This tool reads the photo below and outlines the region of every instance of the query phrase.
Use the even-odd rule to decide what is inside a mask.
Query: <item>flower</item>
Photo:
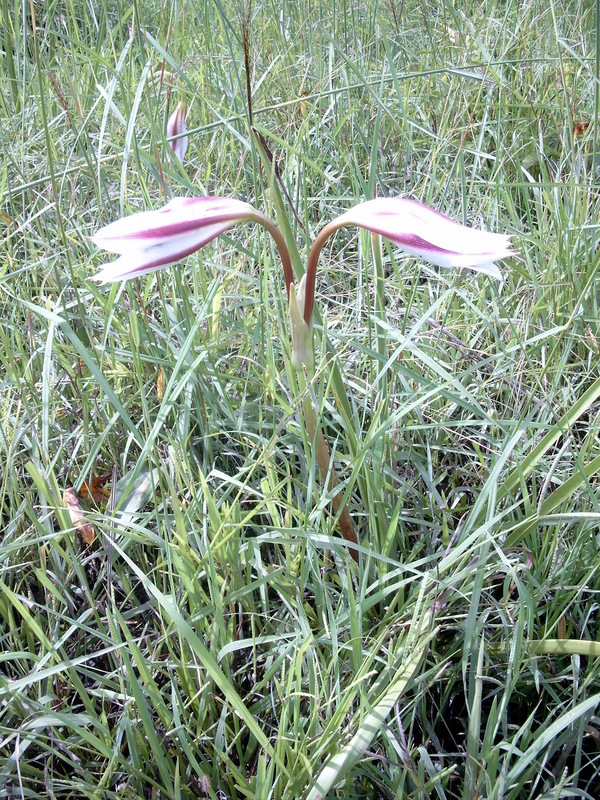
[[[406,252],[441,267],[467,267],[488,274],[497,279],[501,279],[500,271],[494,262],[512,254],[509,236],[472,229],[454,221],[440,213],[417,201],[407,198],[380,198],[357,205],[331,223],[338,227],[351,224],[364,228],[388,238]]]
[[[270,220],[247,203],[235,199],[209,196],[187,198],[174,198],[160,210],[141,212],[118,220],[99,230],[92,239],[97,246],[108,251],[120,254],[120,258],[104,266],[94,278],[103,284],[138,277],[178,263],[241,221],[253,221],[259,223],[273,236],[281,258],[288,295],[293,278],[291,260],[282,234]]]
[[[326,240],[341,227],[352,225],[364,228],[388,238],[406,252],[441,267],[467,267],[501,280],[501,274],[495,262],[513,254],[510,245],[510,236],[476,230],[460,224],[419,202],[408,198],[381,198],[356,205],[324,227],[313,242],[308,258],[304,315],[307,325],[313,313],[316,271],[319,255]]]
[[[181,100],[169,118],[167,124],[166,135],[167,139],[172,140],[170,143],[177,158],[183,164],[188,145],[188,140],[186,123],[187,113],[187,105],[185,100]]]
[[[104,266],[94,278],[103,284],[144,275],[179,262],[242,220],[255,218],[258,213],[247,203],[233,199],[209,197],[175,198],[160,210],[142,212],[118,220],[99,230],[92,239],[95,244],[108,251],[120,254],[119,259]]]

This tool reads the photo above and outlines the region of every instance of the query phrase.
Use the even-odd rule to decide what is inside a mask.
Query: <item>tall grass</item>
[[[320,273],[316,377],[310,390],[361,542],[358,567],[339,538],[299,416],[290,364],[285,293],[277,257],[260,230],[242,226],[174,269],[127,286],[99,287],[88,280],[102,260],[88,239],[103,223],[185,193],[236,195],[275,215],[274,194],[250,136],[242,39],[247,6],[227,0],[176,0],[96,3],[3,3],[0,38],[1,192],[0,555],[0,797],[187,798],[595,798],[600,790],[598,618],[599,567],[598,176],[597,128],[600,51],[596,6],[557,2],[254,2],[249,16],[253,121],[272,151],[296,214],[288,215],[301,260],[320,226],[362,198],[407,193],[472,226],[514,233],[520,255],[504,266],[504,283],[435,270],[351,231],[340,231],[328,246]],[[108,473],[106,498],[85,502],[97,538],[86,547],[67,513],[62,492]],[[173,158],[163,131],[182,90],[190,106],[190,147],[184,168]]]

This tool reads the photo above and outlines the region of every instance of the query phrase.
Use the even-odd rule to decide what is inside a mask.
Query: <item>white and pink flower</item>
[[[406,252],[438,266],[455,268],[466,267],[488,274],[497,279],[501,279],[501,273],[494,262],[511,255],[510,236],[477,230],[463,225],[417,201],[407,198],[380,198],[356,205],[333,222],[338,227],[345,225],[355,225],[379,234],[389,239]]]
[[[118,220],[103,228],[92,239],[101,248],[121,255],[117,260],[104,266],[94,279],[106,283],[138,277],[177,263],[242,221],[254,221],[263,226],[274,238],[282,262],[292,321],[294,366],[312,363],[312,325],[317,264],[324,242],[341,227],[353,225],[384,236],[406,252],[442,267],[469,268],[500,279],[502,275],[495,262],[513,254],[509,236],[471,229],[454,221],[417,201],[406,198],[381,198],[356,205],[324,227],[317,236],[309,253],[306,273],[296,291],[289,251],[282,233],[270,219],[246,203],[235,199],[216,197],[194,197],[190,198],[175,198],[160,210],[143,212]]]
[[[186,121],[187,117],[187,105],[185,100],[181,100],[169,118],[167,124],[166,135],[177,158],[183,164],[188,145],[188,141]]]
[[[214,239],[242,220],[253,218],[257,212],[248,204],[234,199],[210,197],[175,198],[160,210],[140,212],[118,220],[99,230],[92,240],[97,246],[108,251],[120,254],[120,259],[105,265],[95,277],[101,284],[138,277],[177,263]]]
[[[404,251],[437,266],[459,268],[466,267],[501,280],[501,274],[495,262],[513,254],[509,236],[476,230],[460,224],[419,202],[408,198],[379,198],[356,205],[324,227],[317,236],[309,253],[306,278],[306,300],[304,308],[305,322],[309,323],[312,317],[317,265],[321,250],[326,240],[340,228],[350,225],[364,228],[387,238]]]
[[[273,237],[278,248],[283,267],[287,292],[293,280],[291,260],[281,232],[270,220],[247,203],[231,198],[203,196],[187,198],[174,198],[160,210],[140,212],[118,220],[99,230],[92,239],[97,246],[105,250],[119,254],[120,258],[104,266],[93,278],[103,284],[142,276],[178,263],[241,221],[253,221],[263,226]]]

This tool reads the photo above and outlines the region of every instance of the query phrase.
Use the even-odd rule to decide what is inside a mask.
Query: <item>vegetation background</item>
[[[600,429],[598,230],[600,39],[597,4],[558,0],[303,0],[255,0],[250,9],[240,0],[2,1],[0,56],[0,337],[0,797],[122,798],[598,798],[600,791],[599,501]],[[337,532],[300,419],[281,271],[269,241],[254,226],[240,226],[176,268],[125,286],[99,287],[89,280],[104,260],[88,238],[104,223],[179,195],[207,193],[244,198],[274,216],[277,192],[262,170],[250,135],[243,32],[249,52],[253,121],[273,152],[287,193],[290,225],[302,258],[319,227],[364,197],[407,194],[473,226],[513,233],[520,254],[503,265],[504,281],[434,269],[350,229],[333,237],[319,274],[315,402],[362,545],[357,566]],[[183,92],[189,104],[190,148],[182,168],[165,139],[166,120]],[[65,499],[78,498],[93,528],[73,524]]]

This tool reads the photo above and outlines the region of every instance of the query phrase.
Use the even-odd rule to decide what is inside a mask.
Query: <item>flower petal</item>
[[[232,224],[253,214],[254,210],[249,204],[229,198],[207,197],[194,197],[190,198],[174,198],[160,210],[141,212],[120,219],[99,230],[92,239],[95,244],[103,249],[121,254],[152,246],[175,236],[184,235],[215,224],[227,222]]]
[[[388,238],[408,253],[420,257],[429,262],[444,267],[469,267],[500,278],[500,272],[493,262],[511,255],[510,236],[475,230],[454,221],[417,201],[406,198],[381,198],[355,206],[335,221],[336,226],[352,224],[365,228]]]
[[[143,212],[117,220],[96,233],[93,240],[99,247],[121,255],[120,259],[104,267],[95,277],[103,283],[139,276],[179,262],[242,220],[251,219],[262,223],[267,219],[248,204],[234,199],[215,197],[196,197],[192,198],[175,198],[160,210]]]
[[[106,283],[138,277],[172,265],[177,263],[196,251],[231,227],[236,222],[217,224],[209,226],[198,231],[174,237],[143,248],[127,250],[114,262],[104,265],[99,273],[93,277],[102,283]]]
[[[170,142],[174,152],[179,161],[183,164],[188,145],[187,129],[186,125],[187,111],[187,105],[185,100],[181,100],[169,118],[167,125],[166,134],[167,138],[171,139],[174,137],[179,137]]]

